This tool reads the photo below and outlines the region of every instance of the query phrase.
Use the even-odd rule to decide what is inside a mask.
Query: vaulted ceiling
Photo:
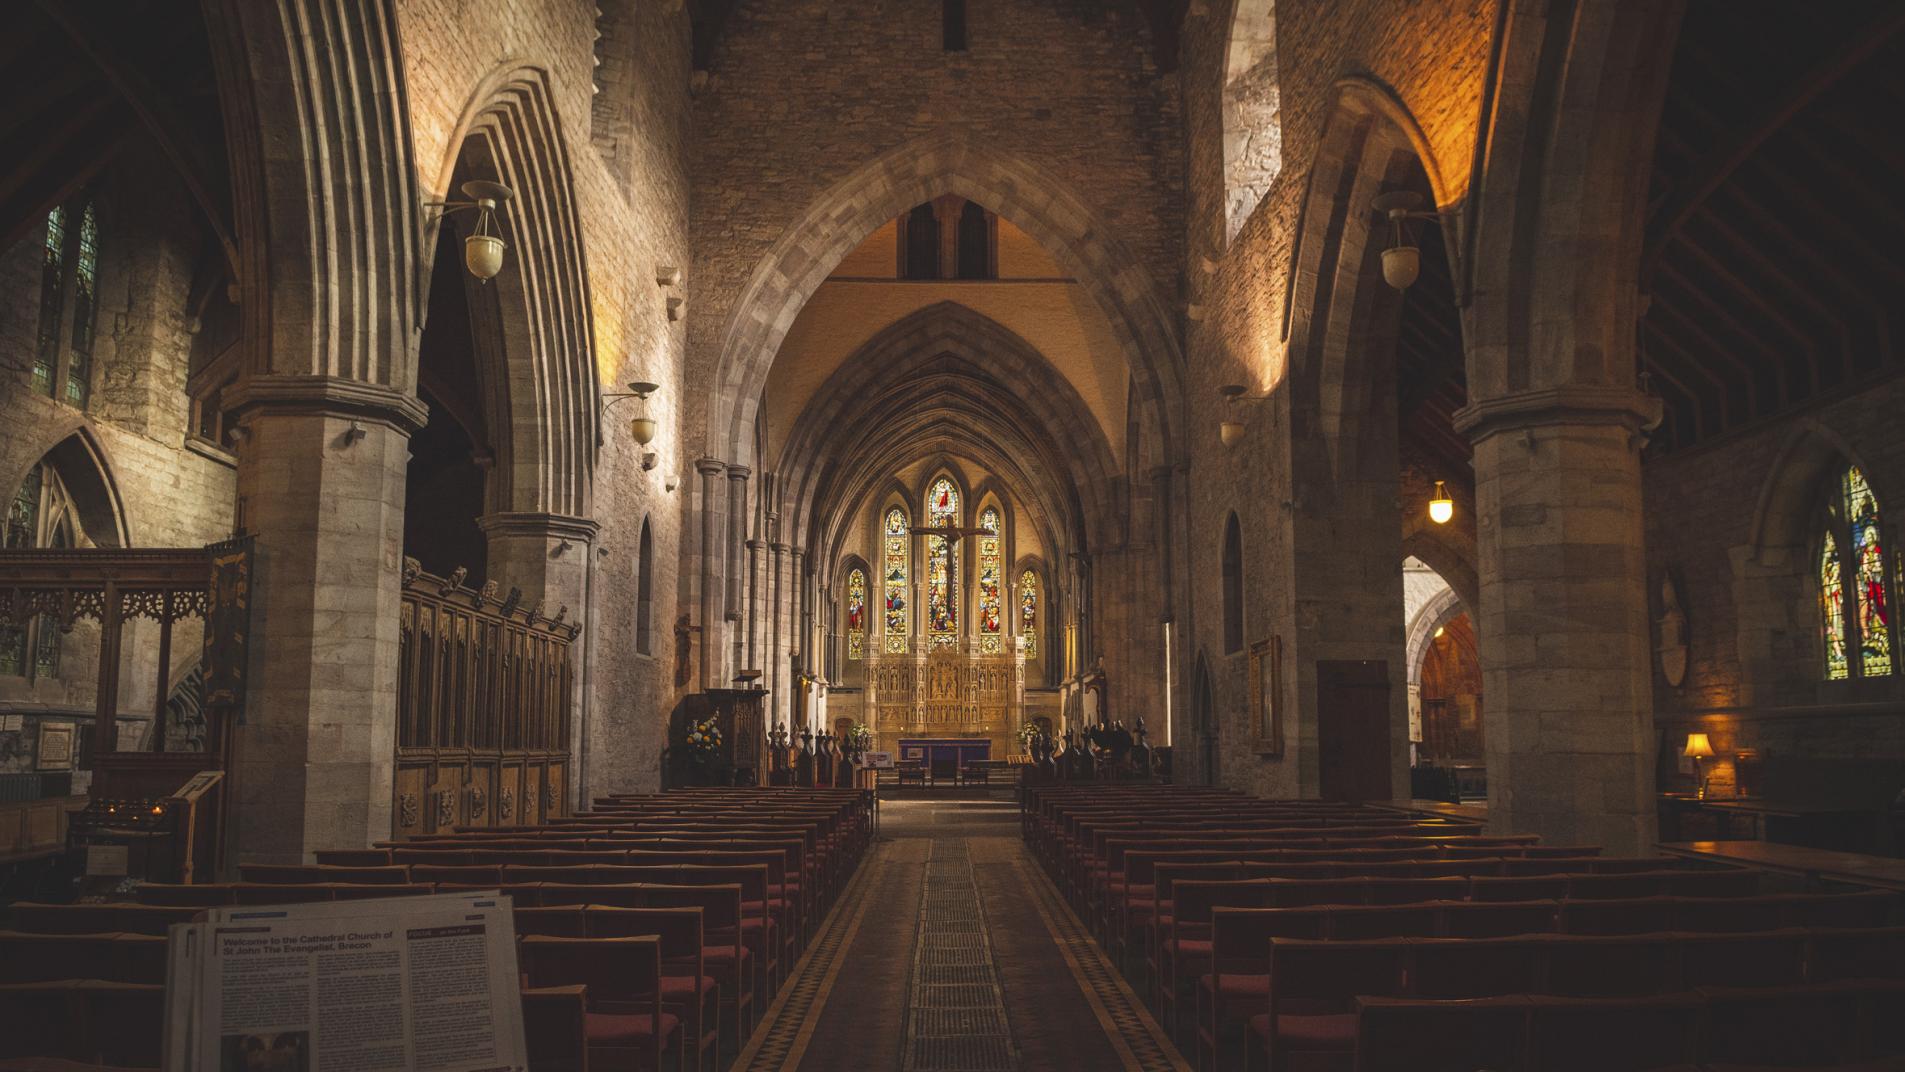
[[[1725,433],[1898,369],[1899,294],[1905,291],[1905,214],[1897,187],[1884,179],[1905,170],[1905,7],[1894,0],[1836,0],[1828,4],[1795,5],[1786,0],[1690,3],[1681,29],[1659,129],[1641,277],[1641,291],[1650,298],[1641,333],[1644,366],[1666,402],[1667,418],[1654,440],[1657,449],[1672,449]]]

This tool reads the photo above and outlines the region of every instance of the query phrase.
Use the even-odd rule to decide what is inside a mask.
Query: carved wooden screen
[[[516,591],[498,600],[493,583],[479,592],[462,586],[462,570],[445,579],[422,573],[414,560],[406,559],[403,585],[393,834],[400,837],[464,826],[536,824],[567,812],[572,701],[572,648],[580,624],[565,623],[566,609],[549,619],[540,607],[520,608]]]

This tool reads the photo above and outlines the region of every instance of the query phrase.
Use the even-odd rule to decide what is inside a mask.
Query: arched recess
[[[1436,209],[1450,209],[1449,192],[1419,124],[1387,88],[1361,77],[1339,81],[1302,204],[1288,277],[1285,334],[1290,363],[1289,381],[1298,404],[1293,407],[1293,437],[1321,441],[1336,480],[1357,472],[1365,422],[1394,395],[1395,324],[1402,311],[1402,296],[1382,280],[1378,259],[1386,233],[1371,203],[1380,192],[1412,189]],[[1451,278],[1460,278],[1460,241],[1445,241]],[[1448,216],[1438,226],[1455,229],[1458,217]],[[1385,438],[1394,444],[1394,428],[1385,428]]]
[[[955,131],[939,131],[881,155],[835,185],[791,225],[754,271],[722,329],[705,440],[711,450],[726,450],[733,461],[750,463],[753,431],[768,370],[798,312],[842,258],[874,230],[933,197],[951,193],[979,203],[1035,237],[1102,309],[1127,359],[1136,389],[1130,404],[1140,414],[1146,437],[1132,448],[1141,470],[1171,461],[1183,390],[1183,359],[1170,309],[1151,274],[1080,197],[1036,166]]]
[[[56,473],[70,500],[70,506],[83,531],[84,545],[127,548],[133,545],[131,531],[120,494],[104,449],[88,428],[80,426],[61,436],[50,446],[24,465],[7,474],[3,494],[10,498],[26,479],[34,467],[46,465]]]
[[[1244,565],[1241,529],[1237,514],[1233,511],[1226,517],[1221,564],[1223,649],[1226,655],[1243,651],[1246,627]]]
[[[1033,509],[1032,516],[1011,518],[1014,525],[1033,524],[1046,546],[1062,532],[1075,538],[1080,529],[1108,533],[1118,518],[1117,466],[1103,432],[1072,384],[1023,338],[966,306],[946,301],[914,312],[872,336],[823,384],[800,414],[777,462],[793,511],[793,532],[811,533],[816,546],[828,546],[823,532],[839,528],[833,513],[856,501],[855,490],[872,488],[890,469],[873,468],[871,454],[885,455],[930,427],[967,428],[960,435],[988,445],[987,453],[1007,453],[1014,463],[1004,468],[987,465]]]
[[[1208,659],[1204,651],[1200,650],[1197,656],[1192,677],[1191,709],[1198,745],[1197,755],[1202,784],[1206,786],[1218,786],[1220,778],[1220,753],[1221,721],[1217,716],[1213,686]]]
[[[637,571],[636,600],[634,626],[636,651],[643,655],[653,654],[652,628],[655,563],[650,519],[645,515],[641,524],[636,567]]]
[[[1411,685],[1419,684],[1423,656],[1437,629],[1443,628],[1452,619],[1465,613],[1468,606],[1451,586],[1429,599],[1406,625],[1405,646],[1408,680]]]
[[[837,618],[827,630],[838,638],[828,649],[838,653],[831,665],[829,676],[832,681],[847,687],[859,687],[865,684],[865,660],[874,636],[873,620],[881,589],[881,579],[866,559],[857,554],[844,556],[837,564],[833,589],[837,596]],[[857,573],[859,580],[857,590],[855,580]]]
[[[1466,548],[1458,547],[1454,541],[1442,538],[1443,534],[1425,529],[1419,529],[1404,536],[1401,548],[1405,556],[1413,556],[1434,570],[1449,586],[1453,595],[1469,608],[1475,608],[1479,599],[1479,584],[1472,556],[1472,547]]]
[[[1282,144],[1278,63],[1275,39],[1275,0],[1235,0],[1225,53],[1222,94],[1222,135],[1224,196],[1223,245],[1227,247],[1262,200],[1282,168]]]
[[[1882,507],[1896,515],[1901,489],[1886,481],[1887,471],[1867,465],[1864,451],[1824,423],[1811,417],[1796,418],[1773,460],[1757,498],[1746,545],[1732,555],[1742,703],[1760,702],[1754,697],[1770,695],[1810,695],[1822,701],[1844,698],[1846,688],[1883,693],[1905,691],[1899,674],[1851,682],[1831,682],[1824,678],[1820,598],[1817,566],[1825,515],[1823,504],[1846,466],[1857,467],[1870,483]],[[1894,623],[1891,645],[1899,644]]]
[[[459,184],[470,179],[500,181],[515,194],[499,211],[499,223],[508,248],[503,271],[487,285],[469,285],[472,321],[495,326],[495,333],[479,332],[478,357],[492,385],[487,392],[504,419],[491,425],[509,432],[495,437],[496,458],[488,498],[492,512],[543,513],[574,517],[589,517],[598,434],[600,379],[594,355],[593,313],[569,156],[547,74],[537,67],[505,66],[492,71],[473,92],[450,142],[456,149],[438,170],[437,195],[462,200]],[[472,222],[468,214],[436,217],[437,226],[462,229]]]

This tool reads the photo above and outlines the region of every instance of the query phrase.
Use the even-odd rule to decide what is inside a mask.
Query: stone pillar
[[[1629,388],[1578,385],[1520,392],[1479,401],[1458,412],[1456,426],[1474,439],[1480,595],[1478,645],[1483,666],[1490,830],[1537,833],[1553,844],[1603,844],[1612,855],[1650,851],[1655,834],[1650,633],[1643,538],[1639,430],[1658,417],[1660,403]]]
[[[594,520],[540,512],[498,512],[477,519],[486,537],[488,552],[487,575],[505,593],[512,587],[520,589],[525,608],[541,601],[552,618],[560,607],[569,607],[571,621],[582,617],[589,557],[600,527]]]
[[[770,702],[778,720],[787,721],[791,728],[791,710],[787,704],[782,682],[782,608],[784,596],[783,561],[787,546],[776,539],[769,542],[769,589],[768,598],[766,659],[767,685],[771,691]],[[770,533],[778,533],[778,514],[771,511],[768,515]]]
[[[573,670],[571,682],[572,738],[568,743],[575,777],[567,787],[573,808],[587,799],[584,777],[599,782],[599,770],[629,767],[631,756],[617,754],[620,746],[633,745],[640,730],[626,723],[627,713],[613,708],[597,708],[590,693],[595,622],[588,619],[589,594],[594,578],[594,545],[601,526],[590,519],[540,512],[498,512],[477,519],[487,541],[487,574],[505,594],[513,587],[521,590],[523,607],[541,606],[546,615],[584,623],[584,632],[572,647]],[[598,756],[585,755],[590,743],[606,749]]]
[[[759,645],[757,637],[760,625],[761,580],[760,576],[763,541],[749,538],[746,542],[748,567],[748,605],[745,624],[746,644],[746,656],[743,662],[744,669],[762,669],[759,659]]]
[[[402,537],[409,436],[428,416],[417,400],[383,387],[323,383],[245,394],[237,481],[240,528],[256,538],[252,618],[253,639],[245,722],[235,730],[231,775],[231,859],[235,862],[307,863],[316,849],[360,848],[390,834],[397,675],[399,659]]]
[[[797,587],[797,604],[799,612],[799,630],[795,637],[790,654],[798,657],[798,664],[802,671],[811,674],[815,672],[816,666],[813,641],[813,609],[811,579],[804,549],[794,545],[791,549],[791,570],[794,583]],[[790,613],[794,607],[790,601]]]
[[[727,469],[729,484],[728,513],[730,528],[723,546],[725,589],[724,627],[731,632],[732,664],[736,672],[743,666],[744,645],[741,606],[745,580],[740,570],[746,527],[741,520],[746,516],[747,480],[752,470],[743,465],[729,465]]]
[[[719,687],[726,683],[718,681],[719,660],[716,655],[720,633],[717,623],[720,619],[716,569],[716,530],[718,522],[716,507],[716,477],[725,471],[725,465],[716,459],[703,457],[696,462],[696,469],[701,477],[701,521],[700,560],[698,564],[701,679],[703,689]]]

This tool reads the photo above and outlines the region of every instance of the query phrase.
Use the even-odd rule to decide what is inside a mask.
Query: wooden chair
[[[681,1067],[681,1020],[662,1009],[660,941],[654,937],[596,938],[567,938],[529,935],[520,941],[521,964],[530,988],[583,985],[587,992],[584,1016],[584,1034],[592,1064],[632,1056],[638,1069],[660,1072],[663,1055],[672,1051]]]
[[[588,1072],[589,1066],[586,1024],[587,1006],[587,987],[579,985],[558,987],[526,988],[521,991],[526,1048],[530,1067],[537,1072]]]

